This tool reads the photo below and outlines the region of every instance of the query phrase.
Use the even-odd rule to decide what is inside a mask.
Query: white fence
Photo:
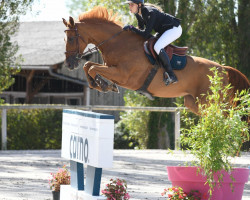
[[[98,105],[92,106],[78,106],[58,105],[2,105],[0,108],[2,111],[2,140],[1,149],[3,150],[7,150],[7,110],[10,109],[21,109],[19,110],[28,109],[76,109],[88,111],[142,111],[161,112],[171,112],[175,113],[175,149],[179,149],[180,147],[180,111],[185,108],[169,107],[139,107],[117,106],[96,106]]]

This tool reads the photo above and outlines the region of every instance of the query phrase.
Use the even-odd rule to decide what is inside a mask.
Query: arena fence
[[[2,140],[1,149],[3,150],[7,150],[7,111],[10,109],[21,109],[19,110],[27,109],[76,109],[88,111],[142,111],[161,112],[170,112],[175,113],[175,149],[179,149],[180,147],[180,111],[185,108],[169,107],[139,107],[117,106],[105,106],[101,105],[87,106],[79,106],[59,105],[2,105],[0,108],[2,111]]]

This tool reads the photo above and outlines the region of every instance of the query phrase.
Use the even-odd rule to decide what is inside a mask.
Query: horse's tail
[[[229,82],[233,88],[234,92],[234,95],[237,91],[248,90],[250,87],[250,83],[247,77],[242,73],[238,70],[234,68],[227,66],[225,66],[225,68],[228,74],[228,78]]]
[[[248,90],[249,92],[250,84],[250,83],[247,77],[239,71],[237,69],[230,67],[227,66],[225,67],[228,74],[228,78],[229,82],[233,88],[232,89],[232,100],[234,97],[234,95],[237,91],[240,92],[243,90]],[[249,150],[250,148],[250,141],[248,141],[244,143],[241,149],[244,150]],[[244,116],[242,120],[247,121],[249,126],[250,126],[250,116],[248,115],[246,116]]]
[[[242,73],[238,70],[234,68],[228,66],[224,66],[225,69],[227,73],[229,83],[231,84],[232,88],[230,92],[231,92],[229,96],[230,96],[229,99],[230,102],[233,102],[233,100],[235,96],[235,95],[238,91],[239,93],[243,90],[249,90],[250,86],[250,83],[247,77]]]

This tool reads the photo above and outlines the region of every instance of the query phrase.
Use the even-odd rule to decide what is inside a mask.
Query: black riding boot
[[[168,85],[172,83],[176,83],[178,81],[177,78],[174,73],[172,69],[172,67],[168,56],[164,49],[161,49],[159,55],[160,60],[166,72],[164,72],[163,77],[163,79],[166,85]]]

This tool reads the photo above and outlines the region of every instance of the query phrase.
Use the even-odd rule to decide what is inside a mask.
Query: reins
[[[74,31],[76,32],[76,36],[73,36],[77,38],[77,50],[75,51],[66,51],[65,54],[70,53],[76,53],[76,57],[77,59],[81,59],[90,53],[92,53],[99,50],[98,49],[98,48],[107,42],[113,39],[123,32],[123,30],[120,31],[115,34],[109,38],[99,43],[99,44],[92,48],[90,49],[89,47],[88,50],[86,52],[82,53],[80,53],[80,49],[79,42],[78,38],[80,38],[87,46],[88,44],[84,39],[78,32],[77,26],[76,25],[74,29],[69,29],[64,31],[66,32],[67,31]]]

